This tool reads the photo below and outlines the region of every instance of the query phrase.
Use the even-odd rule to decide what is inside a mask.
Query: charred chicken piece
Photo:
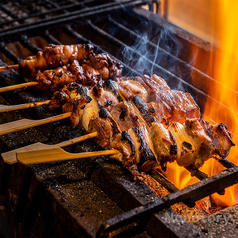
[[[115,121],[117,121],[117,122],[119,126],[122,131],[127,131],[131,128],[135,126],[140,126],[141,124],[138,119],[139,119],[135,112],[133,111],[128,102],[120,102],[112,108],[111,112],[110,112]]]
[[[108,110],[111,111],[111,109],[119,103],[118,98],[118,97],[114,95],[111,91],[106,90],[102,87],[95,86],[92,90],[92,93],[97,101],[97,102],[100,106],[104,107]]]
[[[138,96],[137,96],[132,99],[134,105],[138,108],[139,112],[149,127],[148,128],[148,133],[150,142],[152,146],[152,150],[156,158],[157,163],[158,163],[165,171],[167,162],[171,162],[175,160],[177,155],[177,146],[169,131],[168,131],[162,123],[157,122],[156,118],[152,115],[146,103]]]
[[[209,122],[202,120],[201,123],[202,126],[206,132],[209,137],[211,138],[213,146],[213,155],[215,156],[217,155],[221,157],[222,159],[228,156],[230,150],[232,146],[235,146],[234,142],[232,141],[230,132],[229,132],[227,127],[225,124],[221,123],[213,125],[212,126]]]
[[[176,158],[177,160],[177,145],[170,132],[166,129],[162,123],[154,122],[153,122],[149,130],[149,136],[151,141],[153,145],[153,151],[156,157],[156,162],[157,160],[158,165],[160,165],[163,170],[166,170],[167,165],[166,167],[167,162],[173,162]]]
[[[22,60],[19,64],[19,68],[18,70],[20,74],[27,78],[34,78],[38,70],[54,69],[63,66],[65,66],[74,60],[78,61],[82,64],[89,58],[89,54],[93,51],[93,46],[89,44],[81,45],[83,44],[79,44],[75,45],[51,45],[47,47],[46,47],[42,50],[37,52],[36,56],[32,56],[28,57],[24,60]]]
[[[146,101],[148,96],[148,92],[139,82],[131,80],[127,80],[125,81],[123,80],[118,83],[119,87],[118,87],[120,91],[127,100],[131,99],[132,97],[139,96],[144,100]]]
[[[66,66],[65,66],[52,70],[47,70],[42,72],[40,71],[37,72],[35,79],[39,84],[40,85],[37,85],[36,89],[44,91],[51,90],[49,91],[54,91],[59,89],[72,82],[76,82],[77,81],[77,77],[70,72]]]
[[[184,93],[180,91],[175,90],[171,90],[164,80],[155,75],[154,74],[151,78],[147,76],[133,78],[141,83],[143,82],[144,87],[148,93],[148,97],[141,97],[148,105],[153,116],[160,122],[167,126],[174,122],[184,123],[186,119],[200,118],[200,111],[198,106],[193,99],[189,93]],[[128,94],[133,94],[133,91]]]
[[[102,75],[103,80],[105,80],[110,78],[114,79],[113,78],[121,76],[122,72],[122,66],[117,60],[113,59],[107,54],[101,53],[103,54],[97,54],[91,53],[89,56],[90,65],[95,69],[98,70],[100,75]]]
[[[193,165],[196,169],[203,165],[204,161],[211,157],[213,149],[212,140],[209,138],[197,119],[188,120],[183,124],[176,122],[169,126],[168,130],[170,131],[177,144],[177,156],[176,160],[179,166],[184,166]]]
[[[108,110],[103,107],[104,106],[99,106],[100,110],[98,114],[98,117],[91,118],[89,121],[88,130],[90,132],[94,132],[94,131],[98,132],[98,136],[96,138],[97,143],[104,148],[110,146],[111,138],[113,138],[118,134],[121,132],[121,131],[117,123],[112,117],[108,111]]]
[[[82,115],[82,109],[89,103],[90,103],[91,99],[87,94],[87,89],[82,87],[82,86],[74,82],[72,84],[66,85],[60,90],[56,92],[55,92],[49,105],[49,109],[52,110],[58,108],[62,106],[64,112],[72,112],[70,119],[73,128],[74,128],[78,125],[81,119]]]
[[[54,91],[61,88],[66,84],[73,82],[77,82],[83,85],[88,87],[92,87],[96,86],[98,87],[102,86],[103,82],[109,78],[113,78],[121,74],[121,69],[115,70],[111,72],[110,69],[112,67],[111,63],[115,63],[115,68],[120,68],[118,63],[115,62],[107,55],[106,59],[103,58],[101,64],[100,57],[95,56],[97,63],[92,63],[88,60],[82,64],[77,60],[72,60],[71,63],[66,66],[55,68],[57,69],[46,70],[42,72],[39,69],[34,79],[40,84],[37,86],[37,89]],[[99,66],[104,67],[100,68]]]

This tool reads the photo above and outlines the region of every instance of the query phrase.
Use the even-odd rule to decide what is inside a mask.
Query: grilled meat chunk
[[[98,145],[99,145],[103,148],[109,147],[110,143],[110,139],[112,136],[112,129],[110,124],[106,119],[100,118],[92,118],[89,123],[88,128],[88,132],[98,132],[98,136],[95,139]]]
[[[149,132],[149,136],[151,141],[153,145],[153,151],[156,157],[157,162],[162,168],[166,168],[166,166],[167,162],[171,162],[175,160],[177,157],[177,147],[176,143],[171,135],[171,133],[166,129],[162,123],[153,122],[150,128]]]
[[[116,77],[121,76],[122,70],[122,66],[118,61],[113,59],[107,54],[93,54],[93,53],[89,55],[89,57],[90,65],[94,68],[99,71],[99,74],[101,74],[103,79],[113,78]]]
[[[139,82],[131,80],[123,81],[123,80],[118,83],[119,87],[119,89],[125,98],[129,99],[136,96],[140,96],[142,99],[146,100],[148,96],[148,92],[146,90]]]
[[[54,91],[60,89],[66,85],[72,82],[76,82],[77,81],[77,77],[70,72],[66,66],[65,66],[52,70],[48,70],[41,72],[42,71],[38,71],[35,77],[35,80],[40,84],[35,87],[39,90],[46,91],[50,89],[50,91]]]
[[[34,78],[38,70],[42,71],[48,69],[53,69],[66,65],[74,60],[78,60],[81,64],[85,62],[89,58],[89,54],[93,51],[93,46],[89,44],[83,45],[79,44],[77,45],[51,45],[45,48],[37,53],[36,56],[32,56],[28,57],[24,60],[22,60],[19,64],[19,70],[18,68],[19,73],[25,77],[30,78]]]
[[[139,120],[138,122],[138,117],[134,111],[131,108],[128,102],[121,102],[119,103],[113,107],[110,113],[111,113],[111,115],[118,124],[121,130],[123,131],[127,131],[134,126],[136,126],[140,125]]]
[[[202,126],[206,132],[209,137],[211,138],[213,146],[213,155],[215,156],[217,155],[221,157],[221,158],[225,158],[229,153],[231,147],[235,145],[231,138],[231,135],[226,125],[222,123],[211,125],[209,122],[205,121],[202,120],[201,123]]]
[[[81,119],[83,111],[82,109],[89,103],[90,103],[91,99],[92,98],[87,95],[87,90],[80,85],[74,82],[72,84],[66,85],[60,90],[56,92],[55,92],[49,105],[49,109],[52,110],[56,108],[58,108],[62,106],[64,112],[72,112],[70,119],[73,128],[74,128],[78,125]]]
[[[61,88],[66,84],[73,82],[77,82],[85,86],[91,87],[96,86],[102,86],[103,82],[111,77],[112,78],[120,74],[121,70],[110,72],[110,68],[106,68],[113,66],[108,63],[101,64],[103,65],[103,69],[99,68],[100,62],[97,64],[95,69],[93,65],[89,60],[82,64],[77,60],[73,60],[71,63],[66,66],[55,68],[57,69],[46,70],[42,72],[38,70],[35,76],[35,79],[39,84],[37,88],[45,91],[48,90],[54,91]],[[110,63],[115,62],[108,56],[106,58]],[[116,65],[118,65],[114,67],[119,67],[117,62]],[[104,58],[102,61],[105,62]]]
[[[118,98],[109,91],[105,90],[104,89],[103,87],[99,87],[95,86],[92,90],[92,92],[96,99],[99,105],[104,107],[110,111],[111,111],[112,108],[118,104]]]
[[[184,166],[192,165],[196,168],[201,167],[205,160],[211,157],[213,149],[212,141],[206,133],[201,125],[197,119],[188,120],[183,124],[176,122],[169,126],[168,130],[170,131],[177,144],[177,156],[176,160],[179,166]]]

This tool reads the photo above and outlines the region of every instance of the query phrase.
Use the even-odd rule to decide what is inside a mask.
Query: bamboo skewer
[[[14,69],[14,70],[19,68],[19,66],[17,63],[16,65],[2,66],[0,66],[0,72],[8,70]]]
[[[98,156],[107,155],[111,155],[119,153],[119,151],[117,150],[109,150],[93,152],[71,153],[67,152],[60,148],[52,148],[50,149],[39,150],[24,152],[18,152],[17,155],[17,160],[21,163],[28,165],[26,164],[34,164],[50,162],[67,160],[85,158]]]
[[[30,103],[15,105],[9,105],[11,106],[5,105],[0,105],[0,113],[2,112],[6,112],[11,111],[24,109],[29,108],[45,105],[48,105],[49,104],[51,100],[45,100],[47,101],[37,102]]]
[[[22,88],[27,87],[35,86],[39,84],[38,82],[37,82],[34,81],[30,82],[19,84],[8,86],[0,88],[0,93],[9,91]]]
[[[25,152],[37,150],[41,150],[46,149],[63,147],[80,142],[81,142],[88,139],[96,137],[98,133],[96,132],[92,132],[94,133],[87,134],[73,139],[62,142],[57,144],[51,145],[44,144],[40,142],[35,143],[27,146],[23,147],[10,151],[1,154],[1,155],[5,163],[12,164],[18,162],[17,159],[17,153],[20,152]]]
[[[39,120],[23,119],[7,123],[3,124],[0,125],[0,135],[3,135],[9,133],[14,132],[25,129],[38,126],[56,121],[64,119],[70,117],[71,113],[72,112],[69,112],[55,116]]]

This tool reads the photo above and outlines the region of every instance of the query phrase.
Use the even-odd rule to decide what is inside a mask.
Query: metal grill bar
[[[146,217],[149,219],[153,213],[169,207],[174,204],[180,202],[188,200],[194,202],[203,198],[213,193],[218,191],[219,189],[223,189],[232,185],[238,182],[238,167],[234,167],[226,170],[219,174],[213,176],[193,185],[187,187],[174,193],[168,195],[151,203],[139,207],[115,217],[102,224],[97,233],[97,237],[99,237],[103,234],[107,234],[112,231],[122,227],[127,224],[143,219]],[[217,187],[219,183],[220,188]]]
[[[13,52],[9,50],[4,42],[1,42],[0,45],[1,52],[4,54],[15,63],[17,63],[21,61],[21,59],[16,56]]]
[[[34,44],[31,42],[27,36],[27,35],[22,34],[20,37],[20,41],[22,45],[26,48],[27,48],[32,52],[35,54],[41,49],[39,48]]]
[[[45,19],[37,21],[31,24],[25,23],[17,27],[12,27],[11,30],[4,30],[0,33],[0,37],[8,37],[12,35],[20,33],[24,31],[37,30],[47,27],[53,26],[56,24],[60,24],[65,23],[69,21],[75,20],[80,18],[84,18],[98,14],[110,12],[117,10],[122,9],[122,7],[121,3],[110,3],[106,4],[95,7],[88,8],[76,11],[72,13],[65,13],[59,16],[55,16],[49,19]],[[137,0],[135,1],[128,1],[124,3],[123,2],[123,7],[133,7],[140,6],[147,3],[146,2],[146,1],[141,0]]]
[[[170,192],[173,193],[179,191],[179,190],[175,185],[171,183],[168,179],[158,172],[157,172],[150,173],[151,176],[163,186]]]
[[[18,21],[22,21],[22,22],[27,19],[31,18],[40,17],[44,17],[47,15],[51,14],[55,13],[54,14],[60,11],[66,12],[65,11],[65,10],[76,7],[80,6],[82,7],[85,3],[89,4],[87,3],[95,2],[95,0],[86,0],[88,1],[77,2],[67,5],[62,6],[62,7],[57,4],[50,2],[52,1],[46,1],[52,4],[50,5],[54,5],[54,9],[47,10],[43,12],[33,13],[25,17],[21,17],[19,18],[14,15],[14,19],[13,20],[9,20],[1,23],[2,26],[13,23],[13,22]],[[1,8],[2,9],[9,15],[11,16],[13,14],[2,4],[0,4]],[[44,5],[45,7],[48,5]]]
[[[61,45],[62,43],[50,34],[48,30],[46,30],[42,36],[44,39],[50,43],[58,45]]]
[[[226,159],[221,159],[215,158],[217,161],[225,167],[228,168],[232,168],[237,166],[228,160]]]

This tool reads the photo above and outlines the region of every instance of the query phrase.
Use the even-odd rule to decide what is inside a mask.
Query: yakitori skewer
[[[61,120],[67,118],[69,118],[71,114],[71,112],[68,112],[66,113],[47,118],[38,120],[24,119],[19,120],[7,123],[1,124],[0,127],[0,135],[8,134],[9,133],[14,132],[25,129],[38,126],[49,123]]]
[[[109,148],[119,151],[110,157],[122,162],[124,166],[129,167],[133,164],[139,164],[140,168],[148,171],[159,166],[166,169],[166,163],[176,160],[180,166],[185,166],[192,165],[197,168],[201,166],[205,160],[216,154],[223,158],[228,154],[230,149],[234,144],[231,139],[229,132],[226,126],[222,123],[213,125],[200,120],[200,111],[190,94],[170,89],[164,80],[153,74],[151,78],[147,76],[130,78],[126,77],[119,77],[114,80],[106,80],[103,85],[97,85],[89,90],[81,86],[74,82],[68,87],[64,87],[60,91],[55,92],[49,106],[49,110],[63,106],[63,110],[69,114],[73,129],[81,122],[84,129],[88,132],[98,131],[98,135],[95,139],[98,144],[103,148]],[[0,129],[0,133],[8,133],[16,130],[7,130],[4,124]],[[24,127],[19,126],[17,121],[17,129],[24,129]],[[33,126],[28,123],[27,128]]]
[[[51,145],[44,144],[40,142],[39,142],[26,146],[13,150],[3,153],[1,155],[5,163],[12,164],[13,164],[19,161],[17,161],[17,156],[16,156],[18,152],[27,152],[35,150],[42,150],[46,149],[63,147],[80,142],[84,141],[88,139],[93,138],[97,136],[97,132],[93,132],[82,136],[65,141],[61,142],[57,144]]]
[[[45,48],[43,51],[39,51],[35,57],[29,57],[25,60],[19,63],[19,73],[23,75],[26,78],[32,79],[32,84],[31,82],[24,84],[13,85],[8,87],[0,88],[0,92],[4,92],[25,87],[36,86],[36,89],[40,90],[53,92],[72,82],[79,82],[83,85],[94,85],[97,81],[96,76],[101,74],[101,80],[105,80],[111,78],[121,75],[122,69],[122,65],[106,54],[95,54],[91,51],[94,49],[89,46],[83,45],[74,46],[58,46]],[[81,50],[75,50],[78,46]],[[78,59],[75,55],[79,54]],[[6,70],[11,67],[5,67]],[[62,58],[62,61],[58,60]]]
[[[74,45],[51,45],[46,47],[42,50],[38,51],[35,56],[30,56],[20,62],[16,65],[5,66],[1,67],[1,71],[13,69],[17,69],[20,74],[27,78],[34,78],[37,71],[39,70],[54,69],[61,66],[66,65],[74,60],[80,61],[78,62],[83,63],[89,58],[89,54],[93,51],[93,46],[89,44],[76,44]]]
[[[53,148],[49,149],[37,150],[25,152],[18,152],[17,155],[17,159],[20,163],[27,164],[34,164],[51,162],[58,161],[68,160],[84,158],[99,156],[107,155],[111,155],[119,153],[119,151],[117,150],[109,150],[92,152],[72,153],[67,152],[60,148]]]
[[[48,100],[39,102],[28,103],[16,105],[0,105],[0,113],[3,112],[7,112],[11,111],[24,109],[40,106],[47,105],[49,104],[51,100]]]

